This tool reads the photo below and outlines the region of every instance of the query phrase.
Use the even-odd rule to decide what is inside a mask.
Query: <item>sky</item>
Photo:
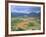
[[[39,13],[41,9],[39,8],[41,7],[31,6],[21,6],[11,5],[11,12],[14,13],[24,13],[28,14],[34,12],[35,13]]]

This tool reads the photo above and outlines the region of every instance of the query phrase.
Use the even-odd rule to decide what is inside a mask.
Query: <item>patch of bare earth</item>
[[[27,21],[25,20],[17,24],[16,29],[21,28],[22,29],[26,29],[28,27],[28,23],[31,21]]]

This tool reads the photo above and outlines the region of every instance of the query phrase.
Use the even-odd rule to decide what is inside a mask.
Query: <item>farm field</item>
[[[39,17],[11,17],[11,31],[20,31],[31,30],[40,30],[41,24],[40,26],[40,21]]]

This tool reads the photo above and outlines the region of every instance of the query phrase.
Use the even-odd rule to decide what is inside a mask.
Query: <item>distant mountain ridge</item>
[[[19,13],[12,12],[11,15],[11,16],[15,17],[13,16],[40,16],[40,11],[39,13],[35,13],[33,12],[29,14]]]

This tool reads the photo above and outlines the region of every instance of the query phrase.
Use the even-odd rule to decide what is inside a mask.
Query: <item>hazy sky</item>
[[[39,13],[40,11],[40,7],[32,6],[21,6],[11,5],[11,12],[14,13],[12,12],[21,13],[27,13],[28,14],[34,12],[35,13]]]

